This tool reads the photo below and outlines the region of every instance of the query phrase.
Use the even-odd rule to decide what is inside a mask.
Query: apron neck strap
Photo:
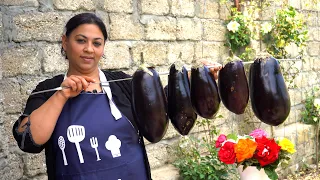
[[[121,112],[119,110],[113,101],[111,89],[108,82],[106,77],[104,73],[99,69],[99,76],[100,82],[103,82],[103,84],[102,88],[104,92],[107,96],[109,100],[109,102],[111,113],[116,120],[119,120],[122,116]],[[67,73],[65,73],[64,79],[68,78],[67,77]]]

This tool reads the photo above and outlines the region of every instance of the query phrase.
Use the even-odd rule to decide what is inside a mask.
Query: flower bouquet
[[[294,144],[287,138],[281,138],[275,139],[271,138],[267,138],[267,133],[260,129],[256,129],[248,135],[238,136],[234,134],[230,134],[226,136],[221,134],[216,141],[216,148],[219,148],[218,157],[220,161],[226,164],[232,164],[236,163],[238,168],[241,165],[243,165],[243,171],[250,166],[255,166],[259,170],[263,169],[269,178],[269,179],[274,180],[278,179],[278,175],[275,171],[279,165],[286,166],[291,158],[291,154],[295,152]]]

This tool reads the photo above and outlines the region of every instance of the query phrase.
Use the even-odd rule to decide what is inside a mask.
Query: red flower
[[[236,158],[236,154],[234,152],[234,144],[236,143],[230,142],[226,142],[221,148],[218,153],[218,156],[220,160],[221,161],[227,164],[231,164],[235,163]]]
[[[279,152],[281,148],[274,140],[274,139],[269,140],[268,138],[264,137],[260,138],[256,138],[256,141],[258,144],[256,152],[254,156],[259,162],[262,167],[272,163],[275,162],[278,158]]]
[[[222,144],[227,138],[225,135],[221,134],[216,141],[216,148],[217,148],[221,147]]]

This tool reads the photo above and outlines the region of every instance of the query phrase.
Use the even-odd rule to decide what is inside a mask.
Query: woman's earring
[[[102,58],[106,58],[106,57],[103,53]]]

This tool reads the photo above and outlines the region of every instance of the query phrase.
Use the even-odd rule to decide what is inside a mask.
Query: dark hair
[[[104,41],[106,42],[107,38],[107,33],[105,25],[101,19],[94,14],[92,13],[82,13],[72,17],[67,23],[65,27],[65,35],[68,37],[74,29],[83,24],[94,24],[98,26],[102,33],[104,37]],[[66,56],[64,51],[62,47],[61,49],[61,53],[65,56]]]

